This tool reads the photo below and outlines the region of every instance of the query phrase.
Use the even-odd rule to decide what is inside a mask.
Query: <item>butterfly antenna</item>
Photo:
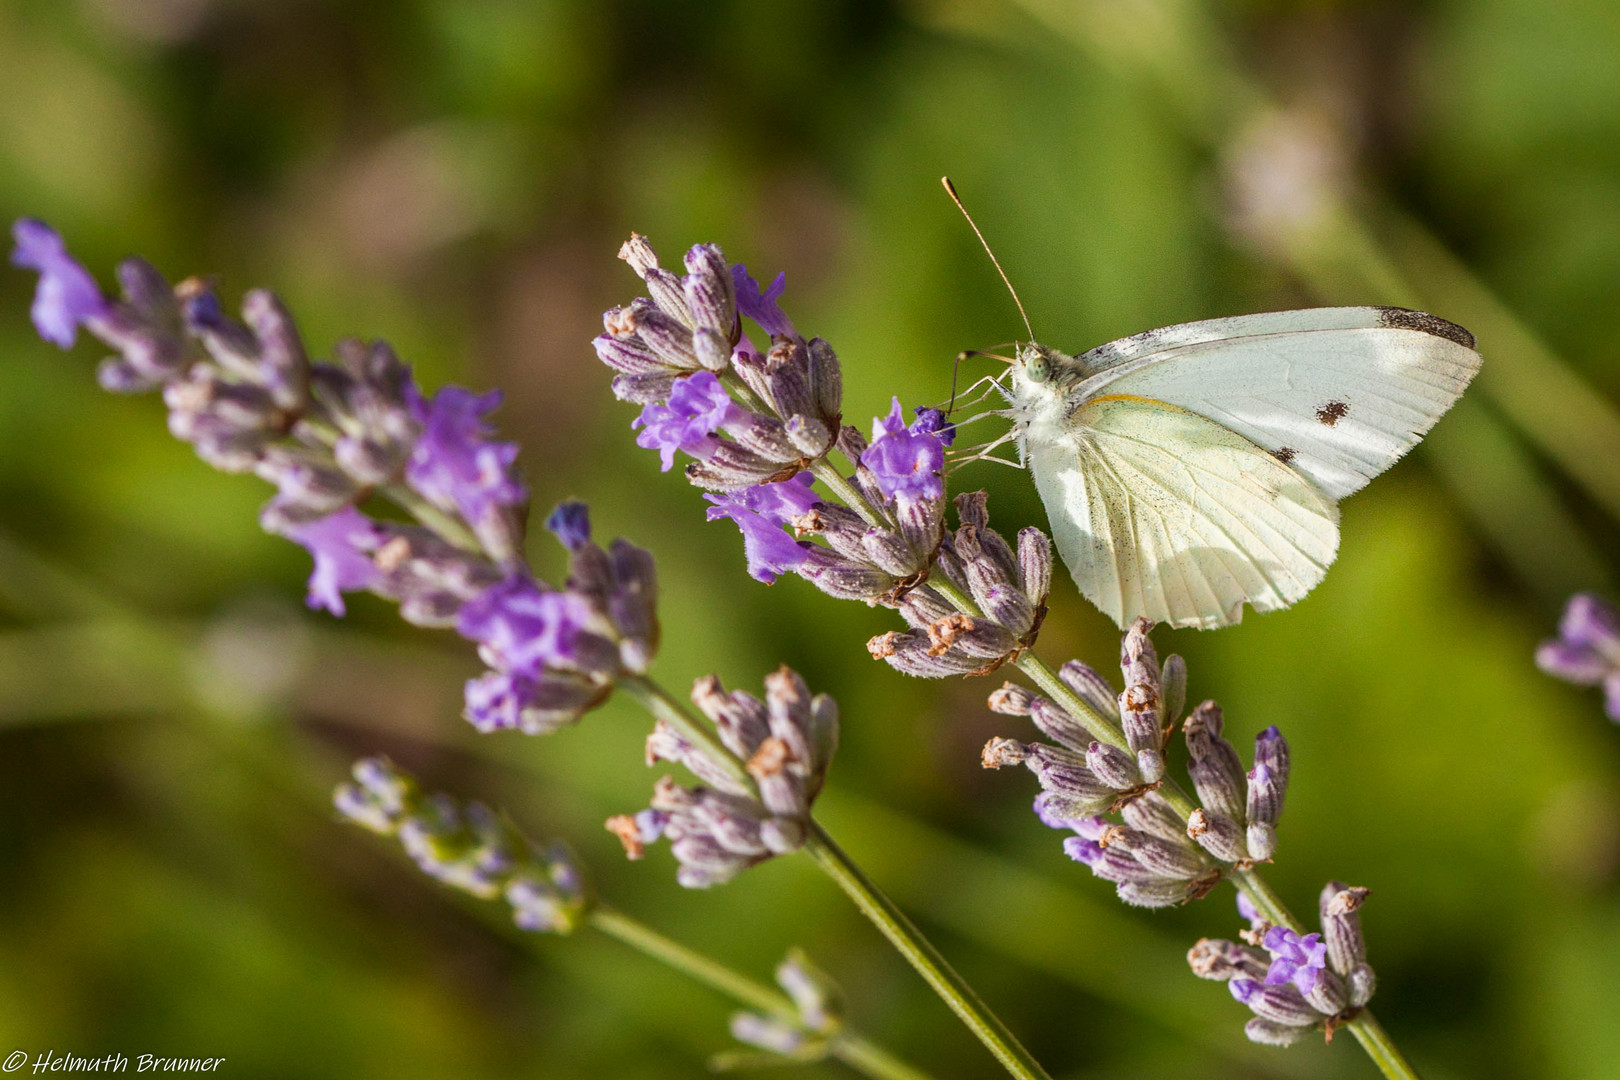
[[[1032,327],[1019,297],[1010,280],[990,247],[983,234],[961,200],[953,184],[947,175],[941,178],[944,187],[950,197],[962,213],[978,238],[1009,291],[1018,309],[1028,331],[1030,342],[1034,340]]]

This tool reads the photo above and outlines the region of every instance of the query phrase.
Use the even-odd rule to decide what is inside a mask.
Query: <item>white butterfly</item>
[[[1168,327],[1109,342],[1075,358],[1037,344],[1018,347],[1008,390],[1016,440],[1046,508],[1057,547],[1082,593],[1123,628],[1138,616],[1179,627],[1215,628],[1239,622],[1245,602],[1261,613],[1293,605],[1319,583],[1338,551],[1338,500],[1360,489],[1414,446],[1462,392],[1482,364],[1470,332],[1430,314],[1389,307],[1338,307],[1223,318]]]

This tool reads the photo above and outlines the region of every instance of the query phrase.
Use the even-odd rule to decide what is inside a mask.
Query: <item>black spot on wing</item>
[[[1276,459],[1285,464],[1290,464],[1298,452],[1293,448],[1284,446],[1270,452]]]
[[[1385,327],[1416,330],[1449,340],[1470,349],[1475,349],[1476,341],[1475,336],[1463,327],[1428,313],[1396,307],[1380,307],[1380,323]]]
[[[1346,416],[1349,410],[1347,402],[1335,400],[1325,404],[1316,411],[1316,420],[1325,425],[1331,427]]]

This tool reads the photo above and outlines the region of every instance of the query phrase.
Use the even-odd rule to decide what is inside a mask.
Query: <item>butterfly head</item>
[[[1084,375],[1084,366],[1075,358],[1050,347],[1032,342],[1018,345],[1015,352],[1014,373],[1014,384],[1037,393],[1039,388],[1061,395]]]

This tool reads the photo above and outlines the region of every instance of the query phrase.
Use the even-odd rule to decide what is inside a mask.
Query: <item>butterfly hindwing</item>
[[[1320,581],[1337,550],[1337,505],[1309,480],[1245,437],[1189,410],[1159,401],[1111,394],[1086,403],[1072,415],[1066,436],[1029,446],[1029,463],[1051,523],[1056,544],[1082,593],[1122,627],[1137,615],[1176,626],[1216,627],[1238,622],[1244,602],[1264,612],[1294,604]]]
[[[1396,308],[1355,307],[1314,309],[1217,319],[1166,328],[1101,346],[1079,358],[1089,376],[1082,383],[1083,396],[1127,394],[1165,401],[1214,420],[1289,463],[1336,500],[1358,490],[1414,446],[1463,391],[1482,363],[1466,330],[1432,316]]]

